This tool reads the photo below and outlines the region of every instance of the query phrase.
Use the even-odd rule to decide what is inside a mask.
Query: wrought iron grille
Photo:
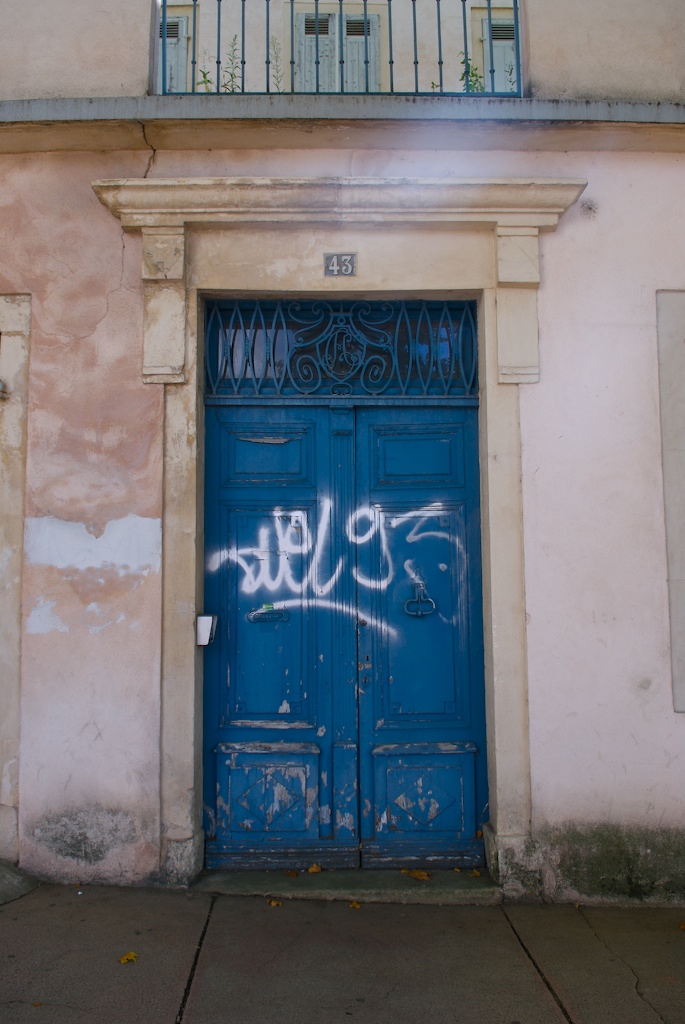
[[[392,94],[472,96],[521,96],[521,77],[518,0],[307,0],[202,0],[161,0],[157,85],[160,93],[234,94],[239,93]]]
[[[206,308],[206,393],[208,399],[350,396],[367,398],[432,397],[475,397],[477,393],[477,351],[474,306],[470,302],[384,301],[310,301],[210,301]]]

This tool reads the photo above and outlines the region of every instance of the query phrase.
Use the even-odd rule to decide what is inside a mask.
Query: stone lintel
[[[143,278],[145,286],[144,380],[159,383],[183,382],[185,353],[184,240],[186,226],[263,223],[295,226],[310,223],[338,226],[378,224],[486,227],[495,231],[498,295],[499,379],[502,383],[528,383],[539,379],[536,290],[539,280],[538,233],[542,230],[553,230],[564,211],[579,197],[587,182],[574,179],[500,178],[482,179],[352,178],[286,179],[238,177],[189,179],[124,179],[93,182],[95,193],[127,230],[143,231]]]
[[[554,230],[562,213],[579,197],[587,182],[573,179],[484,179],[350,178],[286,179],[244,178],[124,179],[93,182],[95,193],[128,230],[186,225],[252,223],[316,223],[339,224],[396,223],[477,224]]]

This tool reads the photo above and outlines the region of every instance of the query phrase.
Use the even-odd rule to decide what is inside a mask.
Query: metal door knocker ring
[[[426,589],[424,584],[420,582],[413,582],[414,593],[414,597],[407,600],[404,605],[404,609],[407,614],[413,617],[424,617],[433,613],[436,609],[436,604],[427,594]]]

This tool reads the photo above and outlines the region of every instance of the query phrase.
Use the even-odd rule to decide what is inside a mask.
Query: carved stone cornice
[[[538,232],[554,230],[563,212],[578,199],[587,182],[576,179],[539,178],[282,178],[234,177],[226,178],[127,179],[93,182],[95,193],[127,230],[142,232],[145,309],[143,377],[148,382],[179,383],[184,381],[186,302],[185,271],[187,228],[258,224],[291,227],[313,224],[334,227],[362,228],[368,225],[489,228],[495,235],[494,259],[497,290],[497,322],[500,383],[533,383],[539,376],[537,305],[536,289],[539,283]]]
[[[348,224],[361,223],[447,223],[494,224],[554,229],[562,213],[579,197],[587,182],[575,179],[490,178],[476,179],[382,178],[346,178],[290,179],[236,177],[232,178],[135,179],[105,180],[92,184],[97,196],[128,229],[195,224],[222,224],[255,222]]]

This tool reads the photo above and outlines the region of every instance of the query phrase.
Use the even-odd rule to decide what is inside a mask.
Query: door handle
[[[254,622],[289,621],[289,613],[286,609],[263,608],[258,609],[254,609],[247,614],[247,621]]]
[[[424,583],[414,582],[413,586],[414,590],[414,597],[407,600],[404,605],[404,610],[409,616],[416,617],[424,617],[433,613],[436,609],[436,604],[427,594]]]

